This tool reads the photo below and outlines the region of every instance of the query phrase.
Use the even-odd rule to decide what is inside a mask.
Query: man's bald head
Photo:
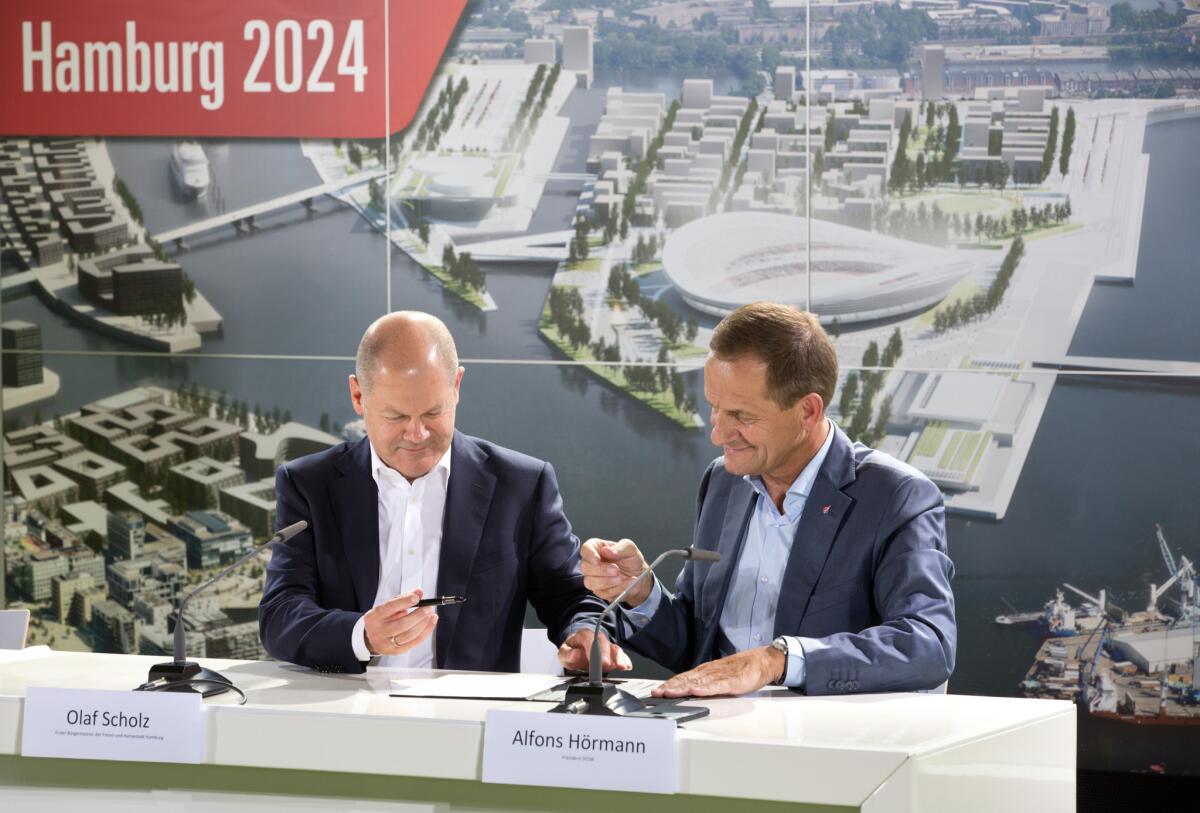
[[[452,336],[443,322],[432,315],[415,311],[401,311],[385,315],[370,325],[360,341],[356,357],[356,376],[360,386],[365,392],[370,390],[375,376],[381,370],[392,372],[416,372],[431,365],[439,366],[444,369],[449,382],[453,384],[456,379],[458,367],[458,356]]]

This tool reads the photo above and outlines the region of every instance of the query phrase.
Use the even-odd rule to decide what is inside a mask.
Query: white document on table
[[[502,700],[525,700],[563,683],[567,679],[562,676],[530,674],[451,674],[415,683],[404,679],[393,680],[392,696],[413,697],[433,697]]]

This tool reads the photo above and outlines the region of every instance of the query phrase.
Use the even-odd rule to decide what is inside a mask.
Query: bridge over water
[[[255,217],[300,203],[310,209],[315,198],[340,192],[385,176],[386,170],[377,169],[291,193],[156,234],[152,238],[159,243],[180,242],[187,238],[225,226],[232,225],[239,228],[244,225],[253,227]]]

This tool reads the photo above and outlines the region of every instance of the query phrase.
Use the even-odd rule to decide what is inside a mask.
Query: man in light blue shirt
[[[711,407],[712,441],[724,451],[708,468],[700,484],[694,546],[722,554],[718,563],[687,562],[673,594],[652,578],[643,579],[625,599],[621,631],[624,645],[680,672],[655,693],[666,696],[740,694],[774,683],[812,694],[929,689],[942,684],[953,669],[956,633],[941,495],[936,486],[910,466],[848,439],[824,414],[837,381],[836,353],[815,317],[787,306],[758,302],[738,309],[716,327],[705,371],[705,395]],[[585,586],[610,601],[647,567],[635,543],[592,539],[581,550]]]
[[[769,644],[775,637],[773,630],[783,576],[799,522],[814,481],[834,439],[833,429],[827,428],[824,441],[817,453],[796,478],[784,496],[782,513],[771,499],[761,475],[744,475],[743,479],[755,490],[754,508],[746,533],[746,537],[720,618],[716,650],[723,657]],[[786,686],[801,687],[804,683],[804,651],[819,644],[814,638],[803,641],[798,637],[786,635],[788,646],[787,667],[783,682]],[[634,628],[639,629],[650,621],[662,599],[663,587],[655,581],[649,598],[638,607],[627,610],[625,614]]]

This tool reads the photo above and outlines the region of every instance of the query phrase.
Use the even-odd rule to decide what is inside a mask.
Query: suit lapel
[[[712,635],[716,630],[719,609],[724,606],[732,575],[736,571],[736,567],[754,505],[756,494],[752,486],[739,478],[732,486],[728,495],[717,549],[721,556],[720,561],[712,565],[700,589],[702,631],[698,637],[702,657],[707,658],[712,649]]]
[[[378,586],[380,562],[378,516],[378,490],[370,471],[370,453],[369,440],[365,438],[348,448],[335,465],[344,475],[331,485],[332,508],[340,530],[347,564],[350,572],[359,609],[364,612],[373,606]]]
[[[471,572],[496,484],[496,476],[485,468],[486,454],[473,440],[456,431],[452,442],[450,475],[444,512],[437,587],[439,595],[465,595]],[[441,612],[435,635],[437,666],[442,667],[453,643],[461,608]]]
[[[854,480],[854,464],[852,446],[840,428],[831,424],[834,439],[805,504],[785,569],[775,623],[774,635],[791,635],[797,633],[808,602],[848,511],[855,501],[841,490]]]

